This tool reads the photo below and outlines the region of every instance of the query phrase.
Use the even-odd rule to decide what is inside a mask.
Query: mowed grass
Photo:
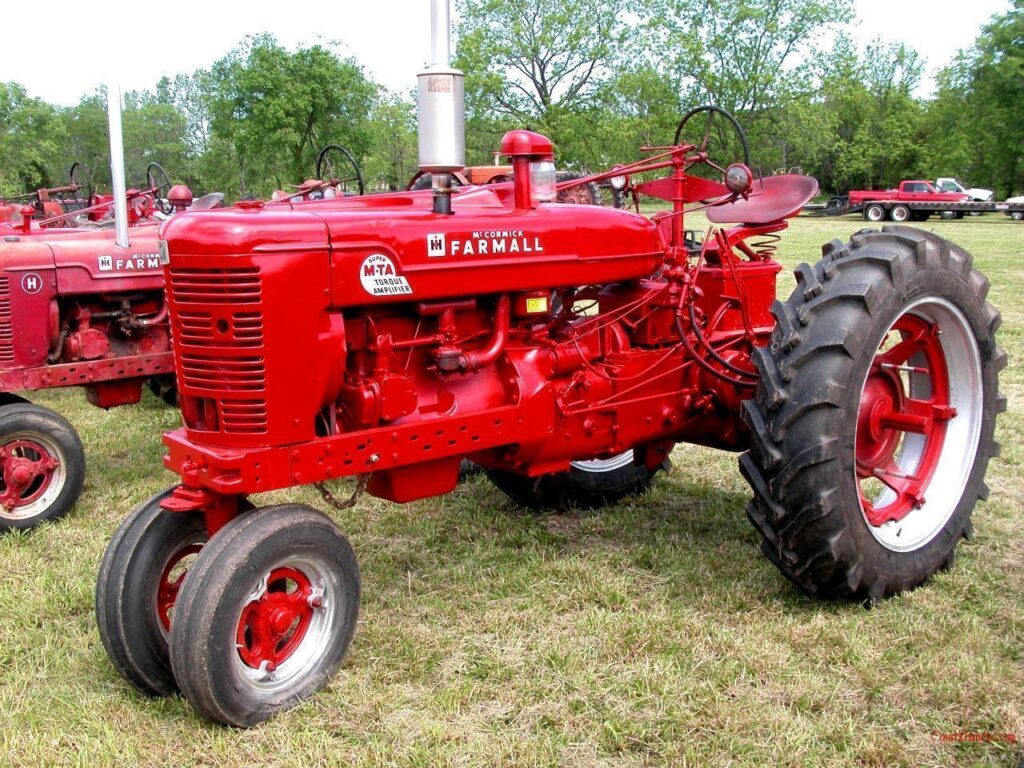
[[[1024,732],[1024,440],[1024,225],[990,215],[927,226],[967,247],[992,281],[991,297],[1005,318],[999,338],[1011,357],[1001,383],[1011,405],[997,428],[1004,452],[989,468],[990,499],[975,510],[975,539],[960,546],[956,566],[925,587],[869,610],[858,605],[815,602],[800,595],[763,556],[743,509],[749,494],[732,455],[689,446],[676,448],[673,469],[648,496],[598,512],[534,516],[518,511],[481,476],[446,497],[400,506],[365,497],[357,507],[333,516],[355,545],[362,568],[363,602],[357,633],[346,663],[329,687],[307,703],[253,730],[241,731],[206,724],[178,697],[155,701],[136,694],[114,671],[99,642],[93,611],[95,577],[106,542],[131,507],[176,479],[161,467],[160,433],[177,425],[178,415],[147,396],[142,405],[105,412],[88,406],[79,391],[41,393],[34,399],[65,414],[81,432],[91,462],[83,499],[71,517],[30,533],[0,538],[0,765],[573,766],[1017,766]],[[779,254],[787,266],[817,259],[823,242],[848,236],[865,224],[851,219],[800,218],[784,236]],[[1015,733],[1019,744],[941,742],[935,733]],[[260,500],[322,503],[310,489],[294,489]],[[788,294],[794,284],[787,269],[779,294]]]

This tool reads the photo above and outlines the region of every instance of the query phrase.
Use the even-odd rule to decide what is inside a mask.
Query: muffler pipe
[[[115,244],[123,249],[129,247],[127,208],[127,197],[124,166],[124,153],[121,104],[121,91],[120,86],[110,82],[107,89],[107,97],[109,132],[110,162],[115,223]]]
[[[465,166],[464,100],[464,77],[462,72],[451,67],[450,21],[450,0],[431,0],[431,61],[427,69],[418,74],[418,150],[420,171],[431,174],[434,193],[433,209],[435,213],[446,215],[451,213],[451,174],[461,171]]]

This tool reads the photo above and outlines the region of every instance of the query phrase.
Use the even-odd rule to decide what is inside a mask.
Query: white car
[[[1024,211],[1017,210],[1015,211],[1007,211],[1007,215],[1016,221],[1024,221]],[[1010,204],[1024,205],[1024,196],[1017,196],[1006,199],[1006,202]]]
[[[960,193],[968,195],[971,201],[984,202],[988,202],[992,200],[994,191],[980,188],[969,188],[957,179],[948,177],[937,179],[935,186],[939,191]]]

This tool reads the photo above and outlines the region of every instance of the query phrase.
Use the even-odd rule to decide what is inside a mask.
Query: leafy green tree
[[[20,84],[12,83],[0,83],[0,195],[11,195],[64,182],[67,166],[60,168],[59,157],[65,129],[57,109],[43,101],[29,96]]]
[[[318,148],[327,143],[341,143],[360,156],[368,149],[367,122],[377,89],[354,60],[339,58],[333,51],[318,45],[290,52],[268,34],[247,38],[239,47],[214,64],[211,70],[210,135],[232,146],[238,161],[238,192],[264,194],[275,188],[310,177]]]
[[[836,178],[848,186],[892,186],[908,176],[916,175],[920,166],[918,136],[923,114],[921,106],[912,95],[920,80],[922,65],[919,55],[904,44],[889,44],[876,41],[867,46],[859,71],[860,82],[845,95],[860,118],[852,135],[842,147],[836,160]]]
[[[942,175],[954,174],[963,176],[973,184],[992,187],[1004,198],[1024,189],[1024,0],[1014,0],[1013,7],[984,26],[972,49],[961,53],[938,77],[938,94],[929,106],[925,150],[930,165],[941,169]]]
[[[562,162],[585,161],[588,154],[585,144],[592,134],[594,124],[603,117],[602,103],[607,100],[609,83],[615,78],[617,64],[624,56],[629,30],[625,16],[635,5],[634,0],[461,0],[456,65],[467,73],[467,150],[472,162],[488,162],[502,132],[513,127],[530,127],[547,133],[556,143]]]
[[[370,150],[366,155],[362,167],[367,187],[372,190],[382,189],[392,191],[403,189],[417,170],[418,154],[415,108],[411,102],[392,94],[385,94],[375,103],[368,121],[369,142]]]

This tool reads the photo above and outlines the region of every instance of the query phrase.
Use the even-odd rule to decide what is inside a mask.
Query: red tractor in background
[[[176,404],[176,388],[163,283],[163,266],[157,234],[159,224],[175,213],[205,211],[220,205],[224,195],[215,192],[194,200],[186,185],[172,185],[170,177],[158,163],[147,166],[147,188],[125,190],[129,245],[118,246],[114,230],[113,195],[92,195],[90,206],[72,207],[38,221],[35,206],[23,206],[20,221],[0,224],[0,395],[0,531],[30,527],[66,514],[78,499],[84,482],[85,456],[79,437],[70,423],[54,411],[31,403],[19,392],[68,386],[83,386],[90,403],[105,408],[139,402],[144,383],[169,404]],[[293,201],[329,198],[355,178],[362,193],[362,173],[350,152],[334,144],[319,152],[316,179],[302,183],[294,193],[282,193],[283,199]],[[351,176],[334,177],[343,161],[352,164]]]
[[[160,188],[154,187],[146,191],[128,190],[126,210],[132,211],[129,243],[118,245],[114,231],[96,223],[70,228],[54,227],[57,217],[33,221],[31,205],[25,207],[22,223],[0,225],[0,491],[0,531],[29,527],[65,514],[76,503],[84,482],[85,456],[80,440],[72,425],[55,411],[30,403],[20,392],[69,386],[84,386],[90,403],[105,408],[137,402],[145,382],[173,383],[173,364],[157,233],[159,221],[154,206]],[[172,187],[169,198],[180,211],[193,202],[187,187]],[[105,210],[112,202],[102,199],[98,204],[58,215],[68,219]]]
[[[434,65],[420,76],[420,167],[433,175],[431,190],[291,204],[245,206],[171,219],[161,230],[169,257],[165,272],[183,427],[165,434],[165,464],[181,481],[135,508],[110,541],[97,580],[96,611],[102,643],[117,670],[141,692],[162,696],[178,690],[205,718],[249,727],[311,695],[337,670],[354,635],[360,595],[359,569],[352,548],[330,517],[301,504],[254,507],[251,496],[298,485],[322,483],[355,477],[356,491],[403,503],[453,490],[463,457],[472,458],[515,503],[529,507],[605,504],[648,487],[678,441],[743,452],[739,467],[754,491],[747,513],[763,537],[763,551],[799,588],[819,597],[875,601],[918,585],[949,564],[984,488],[996,414],[1005,408],[996,379],[1007,358],[994,339],[1000,315],[985,299],[988,284],[962,249],[930,233],[898,226],[825,244],[820,262],[797,268],[798,286],[787,301],[775,300],[777,234],[817,191],[816,180],[793,174],[753,180],[748,156],[726,166],[708,148],[712,119],[736,120],[713,106],[684,116],[671,146],[644,148],[647,158],[589,178],[593,184],[620,178],[626,191],[672,203],[652,218],[606,207],[559,204],[552,144],[531,131],[510,131],[500,148],[513,167],[512,182],[452,189],[450,174],[464,167],[461,75],[447,65],[447,5],[434,0]],[[700,246],[685,236],[684,215],[700,207],[712,225]],[[684,139],[698,115],[709,121],[702,141]]]
[[[53,219],[56,227],[74,226],[73,219],[61,215],[76,211],[86,207],[87,203],[80,194],[83,188],[80,180],[81,164],[75,161],[70,168],[68,183],[62,186],[38,189],[31,192],[0,199],[0,224],[18,222],[23,219],[25,205],[33,208],[33,217]]]

